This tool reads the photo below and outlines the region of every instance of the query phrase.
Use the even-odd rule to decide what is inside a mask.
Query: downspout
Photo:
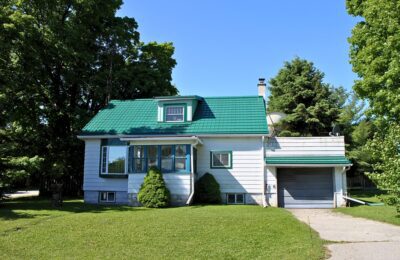
[[[263,182],[262,193],[262,199],[263,207],[267,207],[266,194],[265,190],[266,192],[265,171],[265,136],[262,136],[262,159],[263,171],[262,178]]]
[[[198,139],[196,142],[196,143],[191,145],[191,170],[190,174],[191,184],[191,191],[189,195],[188,199],[186,203],[188,205],[190,205],[192,202],[194,194],[194,186],[195,188],[194,182],[195,184],[194,175],[194,155],[193,151],[194,151],[193,147],[198,145],[199,143]]]

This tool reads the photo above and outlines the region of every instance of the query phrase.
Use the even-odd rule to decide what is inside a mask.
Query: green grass
[[[361,217],[388,223],[396,225],[400,225],[400,216],[397,212],[395,207],[386,205],[382,206],[367,206],[359,205],[361,206],[356,206],[344,208],[339,208],[335,209],[335,211],[351,215],[357,217]],[[373,191],[369,191],[365,192],[359,191],[350,192],[350,196],[365,201],[374,203],[377,202],[381,202],[381,198],[385,196],[385,192]]]
[[[324,255],[323,241],[306,225],[298,221],[287,211],[277,208],[264,208],[257,206],[197,206],[162,209],[149,209],[120,206],[111,207],[87,205],[78,200],[67,200],[61,210],[52,209],[47,200],[14,200],[0,204],[0,259],[103,258],[112,259],[116,258],[151,259],[163,258],[176,259],[255,259],[322,259]]]

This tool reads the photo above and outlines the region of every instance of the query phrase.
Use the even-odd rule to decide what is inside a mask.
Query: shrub
[[[160,208],[169,206],[170,200],[170,193],[168,189],[165,184],[163,177],[160,170],[156,167],[151,167],[145,177],[138,194],[138,201],[144,206],[150,208]]]
[[[212,174],[208,173],[205,173],[195,184],[195,202],[197,203],[212,204],[220,204],[221,202],[221,198],[220,187],[218,183]]]

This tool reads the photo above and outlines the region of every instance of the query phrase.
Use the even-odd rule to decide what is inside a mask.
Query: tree
[[[357,73],[359,78],[353,87],[355,92],[362,98],[368,101],[370,108],[368,112],[375,120],[375,124],[379,131],[375,134],[374,139],[367,144],[365,151],[371,155],[371,164],[375,173],[368,175],[377,185],[380,189],[388,189],[391,194],[392,204],[396,204],[399,210],[400,192],[400,172],[398,155],[400,111],[400,20],[400,0],[389,1],[376,0],[346,0],[347,10],[350,15],[362,18],[352,30],[352,35],[349,39],[350,47],[350,61],[353,67],[353,71]]]
[[[389,197],[384,199],[389,205],[395,205],[397,208],[397,212],[400,213],[400,126],[397,124],[391,124],[383,133],[377,133],[372,141],[367,144],[366,149],[372,156],[372,160],[374,161],[373,168],[374,172],[368,174],[368,177],[372,179],[379,189],[388,191]]]
[[[165,184],[161,171],[156,167],[151,167],[145,177],[138,194],[138,201],[144,206],[150,208],[161,208],[169,206],[170,200],[170,193],[168,189]]]
[[[288,115],[280,122],[278,127],[282,130],[278,135],[285,136],[316,136],[327,135],[332,129],[333,124],[339,117],[341,107],[345,101],[345,93],[342,87],[337,89],[323,82],[324,74],[315,67],[312,62],[300,58],[296,58],[289,62],[285,62],[284,67],[280,70],[276,76],[269,81],[270,85],[269,87],[270,93],[267,109],[268,112],[282,112]]]
[[[107,104],[110,99],[128,99],[177,94],[177,90],[171,83],[171,73],[176,63],[172,56],[175,50],[170,42],[160,44],[153,42],[146,44],[140,42],[136,21],[132,18],[115,16],[122,3],[122,0],[66,0],[60,1],[20,0],[0,0],[0,127],[6,130],[8,136],[5,143],[0,144],[5,147],[9,146],[20,148],[18,154],[3,148],[1,158],[22,157],[35,158],[43,158],[37,178],[41,185],[41,193],[47,192],[51,181],[64,182],[64,190],[71,194],[77,193],[82,186],[83,143],[75,138],[81,129],[96,112]],[[3,164],[2,172],[14,168]]]
[[[350,61],[353,66],[353,71],[357,73],[359,78],[355,83],[354,88],[355,92],[362,98],[368,100],[371,109],[370,113],[389,121],[394,122],[400,122],[400,32],[400,0],[389,1],[378,0],[347,0],[347,9],[350,15],[364,18],[352,29],[352,36],[348,39],[351,45],[350,52]]]

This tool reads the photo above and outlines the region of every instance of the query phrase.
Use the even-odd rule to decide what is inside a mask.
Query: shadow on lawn
[[[132,211],[143,210],[143,208],[136,208],[128,206],[118,205],[98,205],[86,204],[82,201],[76,200],[64,200],[62,207],[54,208],[51,204],[51,200],[47,198],[25,198],[23,199],[19,199],[7,200],[0,203],[0,220],[13,220],[23,218],[27,218],[44,217],[54,215],[58,213],[68,212],[71,213],[101,213],[113,211]]]

